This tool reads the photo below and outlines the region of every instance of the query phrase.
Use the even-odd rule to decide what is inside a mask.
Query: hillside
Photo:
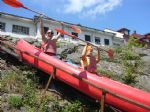
[[[68,112],[72,112],[89,111],[93,110],[94,111],[99,111],[99,103],[88,97],[76,90],[57,80],[53,80],[53,81],[46,94],[43,98],[42,92],[45,86],[48,79],[48,74],[44,73],[41,71],[25,63],[20,62],[16,59],[10,55],[2,51],[0,53],[0,64],[1,92],[0,90],[1,98],[0,97],[1,105],[1,111],[11,111],[17,112],[31,111],[33,112],[40,111],[47,112],[45,111]],[[115,52],[114,59],[109,59],[105,52],[101,51],[101,60],[98,66],[98,72],[102,75],[113,79],[132,86],[141,89],[145,91],[150,92],[150,81],[149,83],[150,75],[150,50],[143,47],[136,46],[129,44],[129,45],[113,48]],[[69,43],[65,42],[58,43],[58,53],[60,57],[75,62],[73,63],[80,64],[80,55],[84,46],[80,45],[82,46],[73,45]],[[39,47],[40,43],[36,41],[27,40],[31,43]],[[111,112],[114,110],[111,106],[107,108]],[[16,39],[7,38],[15,43]],[[107,50],[108,48],[103,47]]]
[[[0,106],[0,112],[38,112],[36,111],[43,112],[78,112],[85,111],[83,112],[90,111],[99,111],[100,107],[99,102],[94,100],[71,87],[57,80],[53,80],[46,93],[47,94],[43,94],[43,91],[45,87],[49,77],[49,75],[25,63],[20,62],[20,61],[2,50],[0,52]],[[108,111],[113,111],[112,107],[110,107],[106,105]],[[8,39],[14,42],[18,39],[12,39],[8,38]],[[37,45],[37,42],[33,43]]]

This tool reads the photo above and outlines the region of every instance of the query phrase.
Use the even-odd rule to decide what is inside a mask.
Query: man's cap
[[[52,30],[48,30],[47,33],[52,32]]]

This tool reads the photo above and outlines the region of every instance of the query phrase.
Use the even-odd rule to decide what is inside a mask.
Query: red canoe
[[[150,93],[147,93],[138,89],[131,87],[116,81],[110,79],[105,77],[101,77],[94,74],[92,74],[76,67],[74,67],[54,57],[46,55],[46,54],[41,51],[37,48],[31,45],[25,41],[23,40],[19,40],[16,45],[16,48],[20,50],[28,53],[32,55],[37,56],[41,59],[56,66],[57,67],[62,69],[56,69],[56,78],[75,88],[80,91],[89,96],[97,100],[99,100],[101,99],[102,91],[90,85],[89,85],[82,81],[70,75],[63,71],[66,71],[79,77],[86,79],[90,82],[95,84],[102,88],[104,88],[117,94],[132,100],[140,103],[144,105],[150,106]],[[107,94],[106,97],[105,103],[107,103],[107,104],[115,107],[126,112],[150,112],[150,110],[146,109],[140,107],[124,101],[111,95]],[[22,53],[21,55],[23,60],[42,70],[47,73],[51,74],[53,70],[53,67],[31,56],[26,54],[27,53]],[[19,52],[17,51],[16,51],[17,53]]]

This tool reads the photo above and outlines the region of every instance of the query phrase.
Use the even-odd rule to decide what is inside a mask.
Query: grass
[[[47,96],[43,98],[42,98],[40,93],[39,95],[39,91],[37,87],[38,81],[38,79],[35,74],[36,73],[35,69],[31,69],[30,67],[26,66],[20,66],[20,68],[18,69],[8,71],[5,75],[4,73],[2,77],[1,84],[2,88],[1,89],[3,93],[7,93],[10,94],[14,93],[20,95],[18,96],[11,96],[8,98],[8,102],[11,107],[18,109],[20,109],[20,107],[25,107],[26,111],[31,112],[35,112],[39,111],[44,112],[54,111],[57,112],[57,111],[61,112],[65,112],[65,110],[69,110],[70,108],[70,112],[74,110],[74,111],[80,109],[78,108],[83,108],[77,102],[73,102],[70,104],[66,104],[68,105],[61,106],[58,99],[53,96]],[[18,97],[21,96],[23,97]]]
[[[10,96],[8,100],[9,105],[12,107],[16,108],[20,108],[22,105],[22,98],[19,96]]]
[[[21,98],[17,96],[10,96],[8,100],[9,104],[13,107],[18,108],[22,107],[22,106],[26,108],[26,111],[30,112],[34,112],[38,111],[45,112],[53,111],[58,112],[56,111],[63,112],[80,112],[84,110],[83,102],[76,100],[66,104],[67,105],[61,105],[59,100],[53,96],[47,96],[45,97],[41,100],[38,88],[39,80],[35,74],[38,71],[30,66],[18,66],[18,69],[12,70],[9,71],[2,76],[0,81],[1,85],[0,86],[2,87],[1,89],[3,93],[16,93],[22,95],[22,98]],[[117,80],[122,80],[127,84],[132,85],[137,83],[136,78],[137,69],[140,68],[141,64],[141,60],[139,55],[134,53],[132,50],[133,49],[128,46],[124,46],[116,49],[115,56],[117,57],[115,57],[117,61],[115,62],[120,62],[120,64],[124,69],[124,74],[121,78],[119,75],[119,77],[109,70],[104,69],[102,68],[98,68],[97,71],[107,77]],[[114,62],[116,61],[110,60],[104,55],[102,59],[110,62]],[[89,108],[86,110],[91,111],[92,111],[90,107],[86,107]],[[75,49],[74,47],[73,52],[76,51],[76,47]]]
[[[131,85],[133,86],[134,84],[135,86],[138,81],[136,80],[137,76],[137,74],[141,74],[139,73],[141,72],[143,67],[143,63],[141,59],[141,56],[139,54],[135,53],[134,48],[140,48],[142,47],[141,44],[139,44],[132,36],[129,40],[128,44],[120,47],[116,48],[115,52],[116,56],[115,58],[119,60],[117,61],[121,63],[120,64],[124,70],[124,76],[123,74],[122,79],[125,84]]]
[[[82,112],[82,105],[80,101],[77,100],[72,103],[64,107],[66,108],[62,109],[62,112]]]
[[[101,74],[103,74],[103,76],[105,76],[109,78],[111,78],[115,75],[110,71],[105,69],[99,67],[98,69],[97,67],[97,72]]]

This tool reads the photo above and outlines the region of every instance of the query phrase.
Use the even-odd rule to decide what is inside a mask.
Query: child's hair
[[[87,45],[87,51],[90,50],[94,49],[93,48],[91,45]]]

